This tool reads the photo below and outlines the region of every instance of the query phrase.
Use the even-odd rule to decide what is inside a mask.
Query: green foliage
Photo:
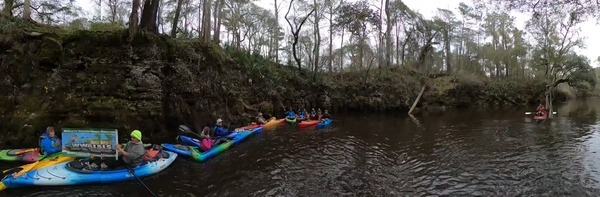
[[[119,25],[115,23],[105,22],[94,22],[90,23],[90,30],[93,31],[120,31],[124,29],[124,28]]]

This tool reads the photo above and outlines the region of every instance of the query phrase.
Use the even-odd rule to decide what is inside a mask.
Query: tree
[[[133,39],[133,38],[137,32],[138,26],[138,12],[140,5],[140,0],[133,0],[132,5],[132,10],[130,15],[129,24],[129,32],[130,40]]]
[[[210,41],[211,31],[210,32],[211,26],[211,0],[203,0],[203,4],[202,19],[201,18],[202,23],[201,30],[201,36],[200,36],[203,41],[208,42]]]
[[[548,89],[546,93],[546,104],[551,112],[552,112],[552,105],[554,88],[560,84],[572,80],[568,77],[564,77],[564,73],[577,73],[577,71],[572,71],[571,67],[581,69],[581,66],[572,67],[568,65],[581,65],[572,62],[582,62],[578,60],[566,61],[570,59],[566,55],[571,53],[573,49],[582,46],[582,40],[578,35],[579,28],[578,25],[582,20],[576,12],[569,13],[551,13],[539,14],[534,15],[527,25],[531,34],[537,38],[536,48],[533,61],[537,67],[543,69],[543,71]],[[552,117],[552,113],[549,113],[550,117]]]
[[[172,23],[171,36],[171,37],[176,38],[177,30],[177,26],[179,22],[179,19],[181,11],[183,0],[177,0],[177,5],[174,16]]]
[[[24,0],[23,18],[25,19],[30,20],[31,20],[31,0]]]
[[[14,3],[14,0],[4,0],[4,7],[2,11],[2,14],[6,17],[11,17],[13,16],[12,11]]]
[[[358,1],[360,2],[350,3],[340,6],[339,11],[339,15],[336,19],[336,27],[343,27],[353,34],[354,37],[358,38],[359,42],[358,65],[359,69],[363,67],[364,53],[367,37],[367,30],[369,25],[374,26],[377,28],[380,28],[380,18],[379,14],[372,10],[369,6],[366,1]]]
[[[158,33],[157,22],[157,18],[158,8],[160,1],[161,0],[146,0],[143,8],[141,20],[140,18],[140,29],[144,29],[149,32]],[[136,1],[138,0],[133,0]]]
[[[292,25],[292,24],[288,18],[289,13],[292,8],[292,7],[294,0],[291,0],[289,5],[288,10],[284,17],[290,27],[293,38],[292,51],[294,59],[295,60],[299,70],[302,70],[300,58],[298,58],[297,51],[297,47],[299,36],[300,31],[303,25],[311,14],[315,11],[314,7],[306,16],[301,19],[299,25],[295,19],[293,19],[294,23],[294,25]]]

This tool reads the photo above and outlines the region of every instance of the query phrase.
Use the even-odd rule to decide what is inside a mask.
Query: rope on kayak
[[[48,168],[47,173],[55,177],[63,179],[66,179],[66,177],[62,177],[51,173],[49,169]]]
[[[51,178],[45,177],[39,174],[39,171],[36,171],[36,175],[39,177],[44,178],[48,180],[51,180]]]
[[[156,196],[143,182],[135,173],[132,169],[128,164],[125,164],[125,165],[133,176],[137,179],[142,186],[144,186],[147,191],[152,194],[152,196],[156,197]]]

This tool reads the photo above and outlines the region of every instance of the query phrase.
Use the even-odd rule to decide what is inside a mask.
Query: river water
[[[491,110],[487,111],[455,110],[424,112],[411,117],[403,114],[338,115],[329,129],[305,130],[283,125],[276,129],[252,136],[242,143],[202,164],[181,157],[164,172],[142,179],[159,196],[429,196],[433,195],[468,196],[600,196],[600,142],[599,99],[589,99],[585,101],[575,101],[559,105],[557,117],[541,122],[536,122],[523,112],[531,109]],[[11,189],[3,191],[0,195],[29,196],[150,196],[137,181],[129,181],[120,183],[88,186]]]

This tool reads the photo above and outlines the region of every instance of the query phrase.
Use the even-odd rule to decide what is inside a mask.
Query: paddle
[[[125,164],[125,165],[128,169],[131,174],[137,179],[142,186],[144,186],[147,191],[151,194],[152,194],[152,196],[156,197],[156,196],[144,183],[135,173],[132,169],[130,165],[129,164]]]
[[[191,134],[195,135],[196,136],[200,139],[202,139],[202,137],[201,136],[197,134],[192,131],[191,130],[190,128],[184,125],[180,125],[179,128],[180,131],[184,133]],[[215,137],[209,137],[212,139],[219,139],[223,138],[230,139],[229,137],[225,136],[219,136]],[[230,138],[233,139],[233,138],[234,137]],[[229,127],[231,127],[230,125]]]
[[[536,112],[525,112],[526,115],[529,115],[534,113]],[[557,114],[557,112],[553,112],[553,114]]]

